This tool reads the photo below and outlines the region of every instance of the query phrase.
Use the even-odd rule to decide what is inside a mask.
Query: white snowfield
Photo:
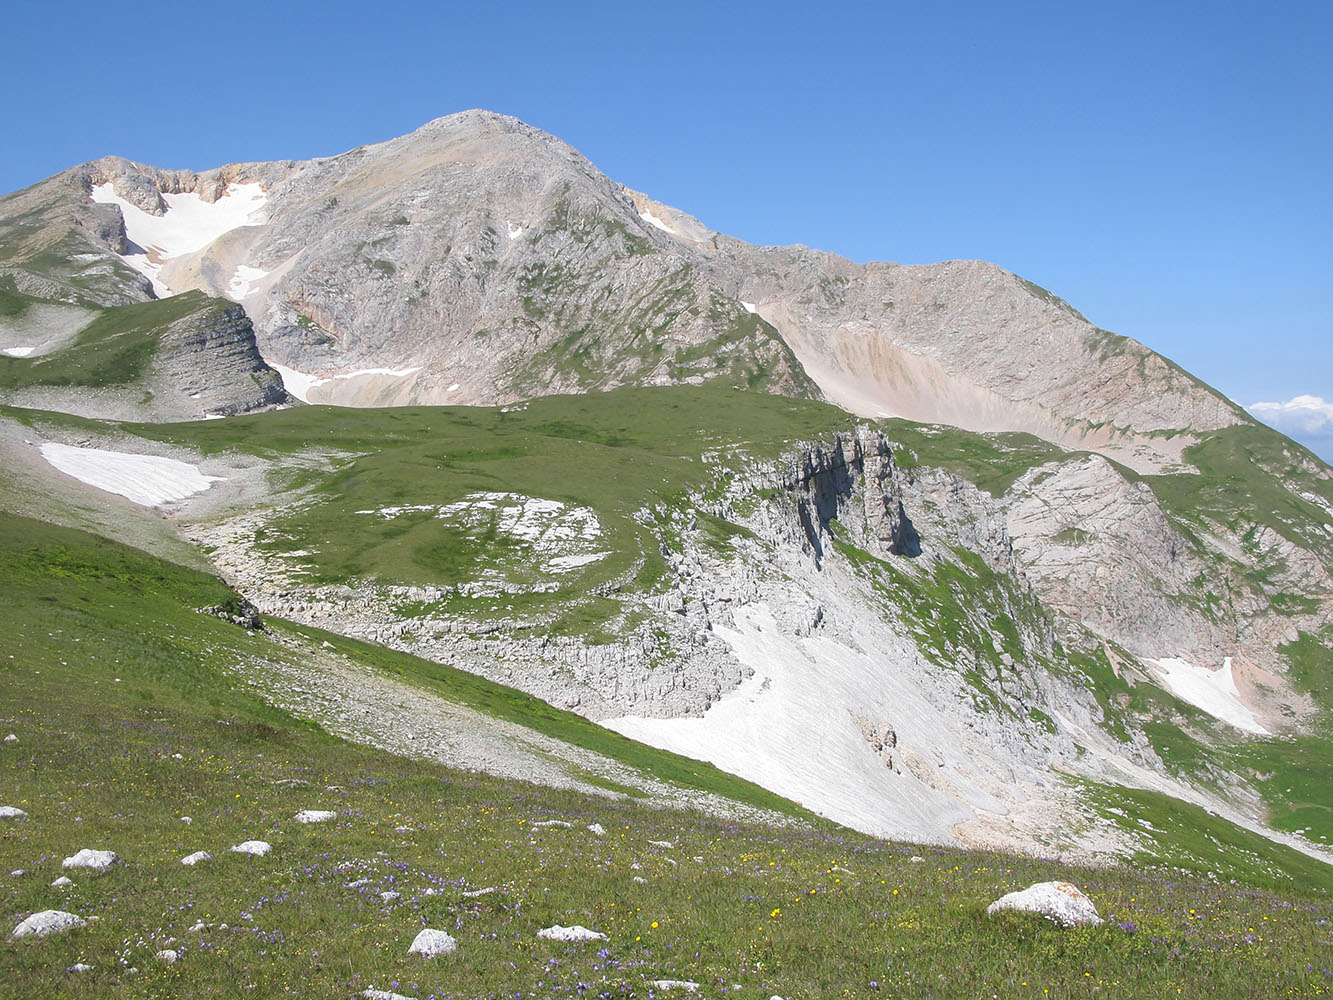
[[[765,603],[736,609],[734,629],[715,625],[715,632],[754,674],[710,707],[701,719],[624,717],[601,721],[601,725],[653,746],[705,760],[850,827],[877,836],[955,843],[949,828],[973,818],[973,808],[1003,813],[1006,808],[952,765],[967,758],[946,717],[909,681],[914,670],[895,669],[894,654],[886,649],[856,650],[822,634],[798,638],[784,632]],[[876,709],[892,716],[900,742],[924,761],[916,768],[931,784],[918,778],[907,759],[898,773],[873,752],[851,713],[872,714]]]
[[[399,369],[377,368],[365,369],[329,376],[324,376],[303,372],[266,359],[266,363],[280,374],[287,392],[303,402],[310,403],[309,394],[312,389],[335,380],[347,380],[371,376],[381,376],[399,378],[407,377],[421,371],[421,366],[417,366]]]
[[[101,490],[122,496],[137,504],[150,507],[185,498],[208,489],[215,482],[224,481],[221,477],[204,476],[197,466],[168,458],[78,447],[49,442],[43,444],[40,450],[44,459],[59,471]]]
[[[1051,881],[1032,884],[1026,889],[1007,894],[988,906],[987,915],[1008,910],[1036,913],[1062,926],[1097,926],[1103,922],[1092,900],[1074,885],[1067,882]]]
[[[268,199],[260,184],[230,184],[221,198],[210,204],[194,193],[162,194],[167,210],[160,216],[151,215],[117,195],[111,181],[91,188],[91,198],[95,203],[119,205],[124,219],[126,235],[142,252],[122,255],[122,259],[149,278],[158,297],[167,297],[174,293],[159,279],[163,262],[169,259],[200,251],[224,234],[236,228],[261,222],[261,211]]]
[[[673,235],[677,235],[675,230],[671,228],[668,224],[648,210],[639,212],[640,218],[657,228]]]
[[[1215,671],[1193,665],[1183,659],[1175,658],[1150,659],[1145,661],[1156,669],[1156,674],[1171,693],[1182,700],[1241,730],[1259,735],[1270,735],[1269,731],[1259,723],[1253,711],[1241,701],[1232,671],[1232,658],[1226,657],[1222,667]]]

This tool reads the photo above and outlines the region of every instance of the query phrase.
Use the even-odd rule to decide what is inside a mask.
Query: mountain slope
[[[125,453],[182,462],[225,482],[157,507],[260,610],[484,676],[661,745],[709,758],[863,831],[925,840],[1100,854],[1165,851],[1155,832],[1117,821],[1127,795],[1166,795],[1321,856],[1327,792],[1277,791],[1296,753],[1324,760],[1333,716],[1327,669],[1333,642],[1333,471],[1140,344],[1099,331],[1063,301],[990,264],[860,265],[802,248],[752,248],[610,181],[568,146],[511,118],[467,111],[390,142],[307,163],[239,164],[199,174],[102,159],[0,201],[5,288],[35,356],[9,359],[9,401],[92,416],[146,418],[134,427],[12,409],[3,434],[22,510],[115,532],[130,500],[97,498],[96,484],[60,480],[47,456],[84,448],[80,469],[122,461]],[[277,383],[256,347],[298,397],[346,403],[490,402],[498,407],[306,408],[198,424],[162,422],[269,406]],[[317,701],[326,724],[374,743],[377,734],[339,708],[327,683]],[[109,394],[59,373],[134,369]],[[211,350],[157,365],[215,320]],[[158,525],[142,535],[182,559]],[[114,321],[142,317],[125,338]]]

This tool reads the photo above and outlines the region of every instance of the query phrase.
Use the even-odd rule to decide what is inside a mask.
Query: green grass
[[[1125,830],[1137,836],[1146,847],[1134,857],[1134,864],[1145,870],[1166,874],[1183,872],[1256,886],[1297,889],[1327,895],[1333,891],[1333,867],[1237,826],[1204,809],[1157,792],[1087,782],[1084,786],[1095,809]]]
[[[172,323],[213,306],[221,308],[229,304],[193,291],[167,299],[105,309],[82,330],[69,345],[51,354],[32,358],[0,357],[0,390],[28,386],[72,386],[92,388],[122,386],[135,382],[143,376],[156,352],[163,329]]]
[[[899,419],[889,419],[878,423],[891,442],[895,442],[894,459],[899,468],[909,469],[919,466],[940,468],[966,479],[993,496],[1000,496],[1024,473],[1047,462],[1068,460],[1076,456],[1036,437],[1025,433],[980,434],[940,425],[925,425]]]
[[[1241,536],[1253,525],[1270,528],[1285,538],[1324,557],[1333,559],[1333,544],[1321,529],[1326,519],[1321,509],[1300,497],[1297,490],[1314,493],[1333,503],[1333,479],[1324,478],[1313,470],[1326,466],[1306,449],[1260,424],[1244,424],[1218,430],[1184,451],[1184,459],[1199,469],[1200,475],[1161,475],[1144,477],[1166,509],[1177,521],[1189,526],[1206,516]]]
[[[1326,996],[1329,901],[1309,884],[1257,889],[1131,869],[1083,868],[1055,862],[873,841],[828,827],[776,830],[502,781],[390,756],[334,739],[236,689],[225,670],[239,659],[277,655],[274,642],[193,610],[227,598],[222,583],[80,533],[9,518],[0,522],[0,569],[7,591],[0,618],[8,642],[0,664],[0,724],[20,737],[0,750],[0,797],[30,814],[0,827],[0,867],[26,874],[0,878],[0,914],[12,924],[31,911],[57,906],[100,920],[63,936],[0,946],[0,979],[11,996],[167,997],[347,996],[372,986],[423,998],[531,995],[644,997],[655,979],[693,979],[711,996],[738,985],[742,996],[934,998],[974,997]],[[1109,923],[1095,929],[1065,931],[1020,914],[987,919],[984,907],[1001,893],[1049,878],[1071,878],[1087,891]],[[73,871],[74,889],[50,888],[63,858],[83,847],[113,848],[122,861],[101,877]],[[427,963],[405,953],[422,925],[447,929],[460,941],[457,955]],[[536,930],[557,923],[589,926],[609,935],[605,944],[570,945],[538,939]],[[252,837],[269,840],[275,851],[262,860],[231,854],[226,847]],[[337,810],[330,824],[301,827],[291,818],[302,807]],[[216,857],[195,869],[178,858],[203,848]],[[183,950],[175,966],[152,958],[163,947]],[[572,829],[533,827],[548,818],[569,821]],[[488,886],[500,891],[471,899],[463,892]],[[82,975],[65,971],[80,960],[95,967]],[[600,839],[584,828],[594,821],[608,830]],[[331,638],[356,656],[359,644]]]

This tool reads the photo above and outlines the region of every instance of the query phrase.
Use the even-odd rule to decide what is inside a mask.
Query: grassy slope
[[[0,749],[0,799],[28,810],[29,819],[0,826],[0,868],[27,872],[0,880],[0,911],[13,922],[32,910],[59,906],[101,920],[62,937],[0,945],[5,990],[17,996],[338,996],[373,986],[417,996],[566,995],[647,996],[651,979],[694,979],[710,990],[738,983],[745,995],[932,997],[982,996],[1318,996],[1327,993],[1328,899],[1151,877],[1130,870],[1078,870],[1046,862],[878,843],[830,830],[774,832],[452,772],[344,744],[233,689],[221,669],[240,657],[273,654],[265,639],[192,610],[227,597],[219,582],[79,533],[12,519],[0,522],[0,575],[7,583],[0,618],[9,650],[0,661],[0,721],[20,739]],[[1072,877],[1113,921],[1098,929],[1067,932],[1018,915],[989,921],[983,907],[1001,892],[1051,877]],[[123,862],[102,877],[73,871],[74,889],[50,889],[61,859],[82,847],[114,848]],[[407,956],[407,944],[424,924],[449,929],[461,942],[458,956],[428,963]],[[590,926],[609,934],[604,948],[541,941],[534,932],[555,922]],[[275,852],[264,860],[232,855],[225,847],[251,837],[269,840]],[[335,808],[340,816],[329,825],[300,826],[290,818],[301,808]],[[185,949],[179,964],[167,967],[151,956],[166,946]],[[177,859],[202,848],[216,860],[191,870]],[[566,818],[574,828],[533,828],[532,820]],[[470,900],[462,891],[492,885],[502,891]],[[64,971],[79,960],[96,966],[82,975]],[[609,830],[603,839],[583,829],[594,820]]]
[[[97,388],[128,385],[140,379],[154,356],[163,328],[195,312],[231,305],[194,290],[168,299],[105,309],[66,346],[48,355],[26,358],[0,357],[0,390],[36,386],[71,386]],[[0,298],[0,308],[26,304],[25,297]]]

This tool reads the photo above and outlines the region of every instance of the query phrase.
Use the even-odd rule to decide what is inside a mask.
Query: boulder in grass
[[[416,998],[406,996],[389,991],[375,989],[371,988],[363,991],[360,995],[364,1000],[416,1000]]]
[[[0,819],[21,819],[26,818],[27,814],[21,809],[11,806],[0,806]]]
[[[75,884],[68,877],[62,876],[59,877],[51,883],[50,882],[51,887],[63,888],[64,887],[72,886]]]
[[[598,940],[607,940],[607,935],[591,930],[580,925],[569,927],[555,925],[538,931],[536,936],[549,939],[570,942]]]
[[[74,855],[63,860],[62,867],[66,869],[79,868],[87,868],[97,872],[103,872],[110,868],[119,858],[114,852],[107,850],[96,850],[84,848]]]
[[[202,862],[213,860],[213,856],[206,851],[201,850],[186,856],[181,859],[181,864],[192,867]]]
[[[157,951],[154,956],[156,960],[165,964],[175,964],[178,960],[179,956],[177,952],[169,949]]]
[[[21,938],[31,936],[44,937],[87,925],[86,920],[74,914],[58,910],[45,910],[33,914],[18,924],[11,934],[11,938]]]
[[[263,856],[268,854],[272,849],[271,845],[267,842],[260,840],[250,840],[234,846],[230,849],[232,852],[257,856]]]
[[[306,824],[326,822],[335,819],[337,814],[333,811],[321,810],[302,810],[295,815],[295,820],[300,823]]]
[[[1010,893],[993,902],[987,909],[988,915],[1007,910],[1036,913],[1064,927],[1081,926],[1097,926],[1103,922],[1090,898],[1070,882],[1053,881],[1036,883],[1026,889]]]
[[[409,953],[420,954],[427,958],[451,954],[457,950],[457,941],[449,934],[440,930],[426,928],[419,932],[409,948]]]

